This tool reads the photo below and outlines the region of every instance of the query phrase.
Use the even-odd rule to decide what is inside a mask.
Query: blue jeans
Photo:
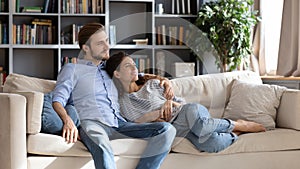
[[[58,135],[62,135],[63,122],[59,116],[55,111],[52,106],[52,92],[45,94],[44,97],[43,109],[41,117],[42,119],[42,123],[41,132],[44,133],[54,134]],[[65,107],[66,110],[68,114],[71,118],[76,126],[78,127],[80,124],[79,118],[77,112],[75,108],[72,104],[67,104]]]
[[[176,134],[175,128],[169,123],[164,122],[148,123],[135,123],[120,121],[119,119],[119,127],[117,128],[107,126],[97,121],[91,120],[81,120],[81,126],[79,129],[80,136],[82,141],[91,153],[95,164],[96,169],[116,169],[112,148],[110,144],[110,140],[126,138],[138,138],[143,139],[148,141],[147,146],[136,168],[139,169],[158,169],[169,151]]]
[[[196,148],[201,151],[210,152],[218,152],[226,148],[238,139],[237,135],[232,132],[234,126],[232,121],[227,119],[223,119],[211,118],[210,114],[206,108],[199,104],[191,103],[189,104],[185,104],[180,111],[177,118],[172,122],[177,131],[177,136],[186,138],[194,144]]]

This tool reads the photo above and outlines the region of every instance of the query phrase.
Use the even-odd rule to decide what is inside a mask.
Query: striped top
[[[161,108],[167,100],[163,95],[164,95],[164,88],[160,86],[160,81],[156,79],[152,79],[147,81],[139,91],[130,93],[125,93],[121,96],[119,97],[119,101],[121,113],[121,115],[125,118],[130,121],[134,121],[142,116],[147,113],[157,110],[161,109]],[[174,101],[181,103],[185,102],[184,101],[183,99],[175,96],[173,100]],[[179,112],[180,107],[178,108],[173,108],[173,115],[177,114],[178,110]]]

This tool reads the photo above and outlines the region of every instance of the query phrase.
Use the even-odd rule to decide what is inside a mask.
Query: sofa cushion
[[[278,112],[276,120],[277,127],[294,129],[299,130],[300,130],[300,122],[299,124],[300,118],[300,96],[300,92],[299,90],[289,89],[285,91],[282,96],[280,106],[279,104]]]
[[[238,153],[261,152],[272,152],[276,151],[295,150],[300,150],[300,132],[295,130],[289,129],[276,129],[274,130],[270,130],[266,132],[254,133],[243,134],[239,136],[239,139],[230,146],[222,151],[217,153],[213,153],[201,152],[197,150],[191,142],[184,138],[176,138],[177,144],[172,145],[172,151],[179,153],[202,155],[231,154]]]
[[[256,84],[262,84],[262,81],[260,77],[257,73],[249,71],[236,71],[232,72],[220,73],[202,75],[190,77],[186,77],[173,79],[171,81],[175,95],[179,97],[183,97],[187,102],[192,103],[199,103],[205,106],[209,111],[213,117],[217,118],[221,118],[223,115],[225,107],[229,99],[232,83],[231,83],[233,79],[238,79],[250,81]]]
[[[254,84],[246,82],[239,80],[234,80],[233,83],[229,102],[226,108],[224,113],[224,117],[234,120],[242,119],[256,122],[261,124],[268,129],[275,129],[275,121],[276,117],[277,109],[279,105],[281,97],[286,88],[281,86],[264,84]]]
[[[38,92],[47,93],[53,90],[56,82],[53,80],[48,80],[29,76],[18,74],[13,73],[8,75],[4,84],[4,86],[3,91],[6,92],[10,93],[20,91],[34,91]]]
[[[84,157],[91,156],[89,152],[82,142],[78,141],[75,143],[71,143],[69,144],[65,142],[65,139],[60,136],[50,134],[41,133],[33,135],[28,135],[27,140],[27,149],[28,153],[43,155],[64,156],[79,156]],[[144,150],[147,145],[146,141],[138,139],[119,139],[115,140],[112,140],[111,143],[114,155],[120,155],[125,156],[138,157],[142,154]]]
[[[41,129],[41,115],[43,104],[43,93],[45,93],[49,92],[53,89],[55,85],[55,81],[51,80],[42,79],[13,73],[7,76],[3,89],[3,92],[12,93],[17,93],[25,96],[27,100],[27,104],[26,108],[27,114],[27,133],[34,134],[39,133]]]

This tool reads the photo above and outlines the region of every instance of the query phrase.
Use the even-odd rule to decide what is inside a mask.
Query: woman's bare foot
[[[266,131],[266,128],[261,124],[254,122],[242,120],[238,120],[235,122],[235,126],[233,131],[236,132],[262,132]]]

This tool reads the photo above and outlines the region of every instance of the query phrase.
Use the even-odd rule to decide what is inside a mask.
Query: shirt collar
[[[93,66],[91,65],[95,66],[92,61],[87,60],[83,59],[78,59],[77,63],[82,64],[89,65]]]
[[[82,59],[78,59],[77,63],[82,64],[93,66],[96,66],[93,62],[88,60]],[[106,62],[104,61],[102,61],[97,67],[100,69],[104,70],[106,66]]]

